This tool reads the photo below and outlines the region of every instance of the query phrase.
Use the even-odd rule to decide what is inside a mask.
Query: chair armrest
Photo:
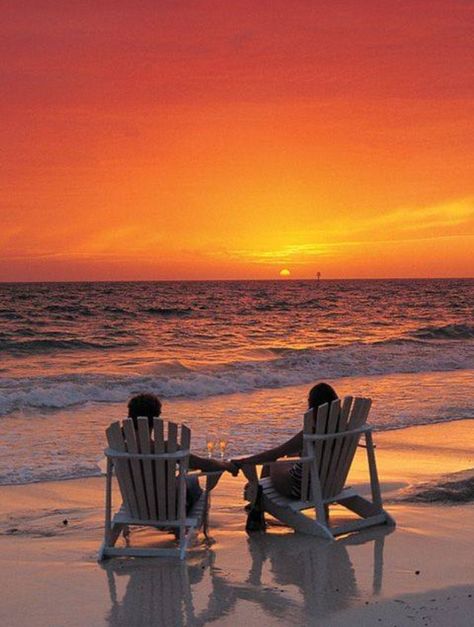
[[[192,470],[186,472],[186,476],[203,477],[214,476],[218,476],[222,475],[225,471],[224,470],[220,471],[209,471],[207,472],[199,470]]]
[[[372,427],[368,425],[365,425],[359,428],[347,431],[344,431],[331,434],[303,434],[304,440],[311,441],[322,441],[336,439],[348,436],[358,435],[372,431]]]
[[[298,462],[309,462],[313,460],[313,456],[306,456],[304,457],[289,457],[281,458],[272,462],[266,462],[261,465],[264,466],[269,466],[285,464],[290,464],[292,465]]]
[[[190,450],[188,449],[179,450],[173,453],[161,453],[157,454],[147,453],[135,453],[119,451],[111,448],[106,448],[104,451],[104,455],[108,458],[114,459],[119,458],[134,459],[157,460],[171,460],[175,459],[178,460],[186,458],[190,454]]]

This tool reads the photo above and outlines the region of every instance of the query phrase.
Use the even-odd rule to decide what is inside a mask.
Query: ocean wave
[[[20,485],[50,481],[60,481],[81,478],[92,477],[101,475],[101,470],[98,464],[85,461],[74,461],[71,463],[64,463],[60,466],[55,467],[50,462],[45,469],[41,469],[30,467],[12,468],[7,471],[0,472],[0,485]]]
[[[47,312],[53,313],[64,314],[62,313],[72,314],[75,316],[93,316],[94,312],[89,308],[84,306],[71,304],[67,305],[52,304],[44,307]]]
[[[257,305],[252,308],[254,311],[267,312],[276,310],[283,311],[287,311],[295,307],[294,303],[290,303],[285,301],[278,301]]]
[[[388,339],[381,340],[377,340],[370,343],[373,345],[384,346],[388,346],[392,345],[397,346],[407,345],[405,346],[414,345],[421,345],[426,343],[425,340],[421,339],[406,337],[396,337]]]
[[[150,307],[144,310],[144,312],[150,315],[153,315],[165,317],[186,317],[192,315],[193,311],[191,308],[177,308],[169,307],[171,308],[159,307]]]
[[[136,342],[92,342],[74,339],[56,339],[38,339],[34,340],[21,340],[17,341],[9,340],[0,340],[0,352],[25,353],[29,354],[46,353],[58,350],[92,350],[96,349],[103,350],[136,346]]]
[[[104,307],[104,311],[108,313],[119,315],[119,316],[136,317],[135,313],[127,309],[121,307],[108,305]]]
[[[405,489],[396,500],[426,503],[436,503],[455,504],[466,503],[474,500],[474,469],[466,470],[445,475],[431,482],[427,482],[413,485]]]
[[[468,343],[459,343],[447,350],[440,351],[438,346],[429,344],[413,345],[408,343],[384,345],[364,344],[359,343],[346,346],[320,349],[288,349],[276,347],[268,352],[268,358],[235,361],[222,364],[191,367],[184,366],[177,360],[142,366],[141,374],[128,375],[90,374],[67,374],[58,376],[0,379],[0,416],[27,407],[59,408],[93,401],[123,401],[132,393],[146,390],[154,392],[166,398],[198,398],[251,391],[265,388],[273,389],[309,383],[317,379],[334,379],[347,377],[460,370],[472,368],[474,361],[474,347]]]
[[[320,301],[322,300],[313,298],[308,300],[299,302],[289,301],[278,301],[255,305],[253,308],[254,311],[264,312],[277,311],[290,311],[306,309],[325,309],[325,304]]]
[[[0,310],[0,317],[1,319],[10,320],[19,320],[23,318],[23,316],[22,315],[12,311],[6,310]]]
[[[423,327],[414,331],[411,335],[417,338],[424,339],[459,340],[470,339],[474,338],[474,325],[466,324],[449,324],[441,326],[431,326]]]

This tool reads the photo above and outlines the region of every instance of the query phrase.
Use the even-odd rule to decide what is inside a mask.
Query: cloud
[[[244,248],[215,252],[219,256],[224,255],[230,260],[237,260],[272,265],[280,265],[286,263],[297,265],[303,265],[319,258],[337,257],[349,248],[359,248],[377,243],[396,244],[407,242],[422,242],[451,239],[458,237],[474,236],[474,199],[468,198],[431,206],[418,208],[410,207],[402,208],[373,217],[362,219],[354,217],[351,221],[340,222],[334,227],[307,234],[299,234],[299,238],[313,239],[315,242],[293,243],[284,246],[258,249]],[[457,232],[451,233],[447,231],[455,227]],[[317,241],[324,238],[324,242]]]
[[[331,255],[334,251],[334,245],[330,244],[294,244],[275,249],[262,250],[240,249],[225,251],[224,255],[231,260],[244,260],[253,263],[261,263],[273,265],[280,265],[286,262],[290,262],[293,264],[306,264],[309,258],[318,257]]]
[[[474,220],[474,198],[467,198],[427,207],[417,208],[402,208],[389,213],[380,215],[361,223],[361,230],[367,230],[373,228],[377,229],[393,227],[402,232],[407,232],[418,231],[423,229],[444,228],[466,224]]]

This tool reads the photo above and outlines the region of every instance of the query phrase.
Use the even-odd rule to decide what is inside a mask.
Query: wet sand
[[[473,421],[466,420],[376,434],[378,465],[388,509],[397,522],[397,528],[379,527],[331,543],[296,534],[284,527],[272,523],[267,533],[247,537],[241,499],[243,479],[222,478],[212,498],[211,525],[215,542],[210,549],[198,542],[186,563],[157,559],[114,559],[97,565],[96,554],[102,535],[103,499],[103,478],[0,487],[0,548],[2,557],[0,623],[10,627],[45,626],[224,625],[437,625],[471,625],[474,611],[474,564],[472,558],[472,540],[474,529],[474,505],[420,504],[399,499],[410,484],[433,480],[438,475],[474,468]],[[363,486],[365,466],[362,449],[351,477],[351,484]],[[150,543],[156,540],[154,532],[138,530],[133,535],[133,542]]]

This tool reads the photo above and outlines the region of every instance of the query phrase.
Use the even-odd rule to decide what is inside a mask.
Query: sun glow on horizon
[[[280,271],[279,276],[282,278],[289,278],[291,274],[289,270],[285,268]]]
[[[50,0],[46,11],[31,3],[10,3],[9,20],[0,25],[5,42],[3,54],[8,86],[1,103],[3,182],[0,194],[0,281],[215,279],[271,279],[288,268],[299,278],[313,278],[315,267],[330,278],[468,277],[473,275],[474,209],[470,151],[473,97],[469,81],[472,6],[457,2],[447,11],[442,3],[414,0],[408,13],[389,3],[349,3],[343,13],[336,3],[324,2],[317,12],[306,4],[277,0],[271,7],[248,0],[232,4],[190,3],[72,3]]]

